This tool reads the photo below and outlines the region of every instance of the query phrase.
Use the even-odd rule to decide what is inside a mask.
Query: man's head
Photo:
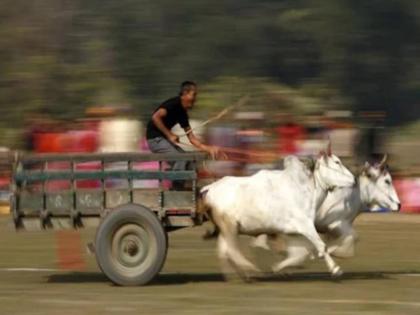
[[[191,81],[185,81],[181,84],[180,91],[181,103],[185,109],[191,109],[193,106],[195,102],[197,93],[197,84]]]

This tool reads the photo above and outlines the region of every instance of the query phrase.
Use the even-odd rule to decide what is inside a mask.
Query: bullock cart
[[[13,166],[12,181],[11,208],[14,224],[17,230],[81,229],[87,227],[96,227],[96,237],[92,244],[98,265],[104,274],[113,282],[119,285],[144,285],[151,281],[160,271],[165,261],[168,247],[168,232],[178,229],[202,224],[202,218],[197,212],[197,164],[206,158],[202,153],[176,154],[102,153],[98,154],[14,154],[9,156]],[[188,161],[191,166],[187,171],[171,171],[167,164],[179,160]],[[172,190],[170,182],[184,180],[187,186],[181,190]]]

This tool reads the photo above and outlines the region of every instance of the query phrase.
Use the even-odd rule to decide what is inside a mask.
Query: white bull
[[[392,179],[386,167],[386,155],[380,164],[373,166],[367,162],[358,178],[357,185],[334,190],[327,197],[316,213],[315,225],[318,232],[325,233],[327,237],[328,250],[333,256],[345,258],[354,256],[354,246],[356,239],[356,233],[352,226],[353,222],[356,218],[363,210],[374,205],[378,205],[396,211],[400,210],[400,202],[398,196],[392,183]],[[313,250],[306,240],[297,236],[284,236],[286,246],[287,258],[283,260],[279,269],[301,265],[308,257],[312,255]],[[266,241],[266,235],[259,236],[257,244],[267,248]]]
[[[327,191],[336,187],[346,187],[354,185],[354,177],[341,163],[338,157],[332,155],[329,147],[329,154],[322,153],[316,161],[313,173],[300,161],[295,157],[287,157],[285,161],[286,169],[281,171],[261,171],[250,177],[225,177],[205,187],[201,191],[205,208],[220,232],[218,239],[218,254],[223,266],[226,267],[230,263],[238,272],[259,271],[240,251],[237,242],[238,233],[255,236],[261,234],[298,234],[303,236],[314,246],[319,257],[323,257],[330,272],[334,275],[342,274],[340,268],[333,260],[327,251],[325,244],[319,236],[314,225],[316,209],[321,205],[327,195]],[[275,265],[272,270],[277,271],[279,266]]]

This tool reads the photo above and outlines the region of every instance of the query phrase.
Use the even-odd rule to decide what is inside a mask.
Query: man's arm
[[[215,146],[211,146],[203,144],[193,133],[194,132],[187,132],[192,128],[188,127],[184,129],[187,134],[187,136],[189,140],[194,146],[200,150],[207,152],[213,157],[211,158],[216,158],[219,154],[220,150],[219,148]]]
[[[164,134],[167,139],[173,143],[178,143],[179,141],[179,137],[171,132],[164,124],[162,119],[167,116],[167,110],[164,108],[159,108],[152,116],[152,120],[156,127]]]

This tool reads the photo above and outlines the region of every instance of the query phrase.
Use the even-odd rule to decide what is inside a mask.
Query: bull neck
[[[354,189],[356,189],[358,194],[358,198],[360,202],[360,208],[364,208],[368,207],[370,203],[368,200],[369,199],[368,194],[369,194],[368,189],[368,185],[369,184],[365,183],[365,179],[363,179],[363,175],[360,175],[357,177],[358,181],[358,182]],[[364,209],[360,209],[359,212],[360,212]],[[364,186],[366,187],[361,187]]]
[[[319,185],[320,184],[315,181],[315,208],[318,209],[319,209],[322,204],[325,200],[327,196],[327,190]]]
[[[321,182],[318,175],[316,174],[317,170],[315,170],[313,174],[313,178],[314,190],[315,193],[314,197],[314,201],[315,209],[319,209],[322,204],[326,198],[328,193],[326,188]]]

